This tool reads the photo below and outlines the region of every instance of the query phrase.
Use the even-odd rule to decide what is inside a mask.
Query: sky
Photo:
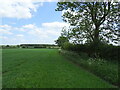
[[[55,11],[55,10],[57,6],[57,2],[53,2],[52,0],[46,0],[46,2],[41,2],[41,0],[0,0],[0,45],[11,45],[28,44],[52,44],[56,43],[54,42],[60,35],[61,31],[64,26],[68,27],[68,24],[62,21],[62,12],[58,11]]]

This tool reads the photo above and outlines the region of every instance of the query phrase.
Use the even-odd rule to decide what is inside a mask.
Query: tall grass
[[[84,53],[77,54],[77,53],[69,51],[61,50],[62,55],[63,55],[70,60],[76,64],[79,65],[84,68],[98,76],[103,79],[109,82],[110,83],[118,86],[118,63],[116,62],[109,61],[104,59],[98,58],[91,58],[89,57]]]

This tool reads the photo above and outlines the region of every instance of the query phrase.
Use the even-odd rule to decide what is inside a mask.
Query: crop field
[[[59,53],[57,49],[3,49],[2,56],[2,82],[3,88],[114,88],[114,86],[96,76],[89,72],[74,64],[68,60],[63,56],[60,54]]]

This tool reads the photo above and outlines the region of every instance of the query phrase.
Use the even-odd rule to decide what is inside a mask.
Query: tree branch
[[[108,2],[108,9],[106,13],[106,7],[104,3],[104,13],[103,17],[99,20],[100,25],[104,22],[107,15],[109,14],[110,10],[110,4],[112,3]]]

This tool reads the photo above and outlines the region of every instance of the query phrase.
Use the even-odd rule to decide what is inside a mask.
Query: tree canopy
[[[56,11],[63,11],[63,15],[62,16],[64,21],[70,24],[71,26],[68,31],[69,31],[69,35],[72,40],[73,38],[73,41],[77,41],[77,43],[81,43],[83,41],[87,42],[85,43],[89,43],[93,42],[96,47],[99,42],[104,42],[109,43],[111,42],[118,43],[119,39],[120,39],[119,36],[120,30],[119,32],[120,27],[119,22],[120,21],[119,16],[119,3],[117,2],[111,3],[113,2],[58,2],[57,5]]]

